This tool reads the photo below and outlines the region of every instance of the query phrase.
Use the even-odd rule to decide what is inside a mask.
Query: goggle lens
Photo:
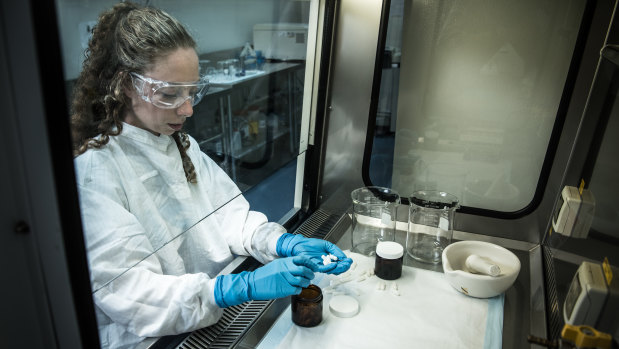
[[[198,82],[192,83],[174,83],[152,79],[135,73],[131,73],[134,85],[138,93],[142,99],[153,104],[157,107],[165,109],[171,109],[179,107],[189,99],[193,107],[199,103],[208,90],[209,85],[207,79],[203,76]]]

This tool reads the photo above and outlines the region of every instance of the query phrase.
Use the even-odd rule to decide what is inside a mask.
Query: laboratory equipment
[[[380,278],[386,280],[394,280],[400,278],[402,271],[404,248],[399,243],[391,241],[386,241],[384,242],[379,242],[376,249],[375,268],[375,275]]]
[[[453,288],[466,295],[478,298],[487,298],[496,296],[504,292],[514,283],[520,271],[521,265],[520,261],[516,255],[510,251],[498,245],[482,241],[459,241],[450,245],[443,251],[442,255],[443,269],[446,279]],[[500,268],[501,274],[494,276],[476,273],[471,273],[466,264],[467,259],[472,255],[477,256]]]
[[[431,263],[440,263],[442,250],[450,244],[452,239],[455,210],[459,207],[459,202],[457,197],[451,194],[441,191],[422,190],[413,193],[410,199],[408,228],[406,244],[407,253],[412,257],[422,262]]]
[[[257,69],[257,59],[255,50],[248,41],[244,46],[239,55],[240,64],[242,73],[244,74],[246,70],[251,69]]]
[[[379,241],[393,241],[395,237],[396,217],[397,206],[400,204],[400,197],[398,193],[388,188],[380,187],[363,187],[352,191],[351,196],[353,205],[352,226],[352,251],[370,256],[374,254]]]
[[[488,259],[475,254],[472,254],[465,259],[465,265],[469,272],[483,274],[492,276],[496,276],[500,275],[501,271],[499,266]]]
[[[291,313],[293,323],[302,327],[313,327],[319,325],[322,320],[322,314],[323,308],[322,304],[323,298],[322,290],[318,286],[311,284],[307,287],[302,289],[300,294],[291,296]]]
[[[576,326],[566,324],[563,329],[561,335],[564,340],[574,344],[576,348],[603,348],[610,349],[611,347],[612,338],[610,334],[601,332],[589,326],[582,326],[584,325]]]
[[[565,324],[561,332],[561,337],[554,340],[550,340],[536,336],[529,335],[527,339],[529,343],[536,344],[540,346],[551,348],[573,348],[571,349],[587,348],[610,349],[612,345],[612,337],[610,334],[601,332],[589,326],[584,325],[576,326],[568,324]]]
[[[217,62],[217,73],[223,75],[228,75],[228,68],[229,64],[227,60],[222,60]]]
[[[209,65],[211,61],[207,59],[200,59],[199,62],[199,69],[200,75],[208,75],[208,69],[209,67],[213,69],[215,68]]]
[[[601,264],[584,261],[580,265],[571,282],[563,307],[563,314],[564,320],[567,324],[576,325],[586,325],[594,327],[601,331],[608,332],[615,336],[619,336],[619,320],[616,316],[616,311],[619,307],[619,281],[613,275],[619,273],[618,269],[609,265],[607,262]]]
[[[563,235],[578,238],[586,238],[593,220],[595,208],[595,200],[591,191],[584,189],[581,194],[578,188],[571,186],[565,186],[561,192],[561,196],[558,203],[552,220],[552,224],[554,231]]]
[[[228,60],[228,75],[233,76],[231,77],[238,76],[239,73],[240,75],[241,70],[240,63],[239,59],[234,58]]]

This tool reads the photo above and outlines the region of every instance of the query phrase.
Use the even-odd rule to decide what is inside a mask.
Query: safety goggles
[[[171,109],[180,107],[185,101],[190,100],[193,107],[198,104],[207,91],[209,86],[208,81],[205,76],[201,77],[197,82],[168,82],[154,79],[135,73],[131,73],[132,81],[135,88],[139,96],[145,101],[152,103],[154,106],[165,109]]]

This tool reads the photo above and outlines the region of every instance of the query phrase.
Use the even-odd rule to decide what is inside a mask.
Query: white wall
[[[198,53],[203,53],[230,49],[243,46],[245,42],[252,42],[254,24],[276,22],[307,22],[309,2],[305,1],[283,0],[154,0],[149,4],[163,9],[184,23],[198,44]],[[84,50],[80,43],[80,33],[79,26],[80,22],[96,21],[100,13],[119,1],[107,0],[56,0],[64,62],[65,79],[69,80],[74,79],[78,76],[84,56]]]

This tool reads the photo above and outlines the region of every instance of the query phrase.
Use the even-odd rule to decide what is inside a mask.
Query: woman
[[[334,245],[326,241],[288,234],[282,226],[268,222],[263,214],[249,210],[249,205],[231,179],[200,150],[195,140],[182,131],[182,126],[208,88],[207,82],[200,77],[195,42],[179,22],[161,10],[123,2],[101,15],[90,42],[82,71],[75,88],[72,119],[77,179],[93,289],[102,346],[107,349],[132,347],[144,338],[183,333],[213,324],[220,318],[223,308],[251,300],[264,300],[297,294],[311,282],[315,272],[340,273],[346,271],[352,262]],[[251,255],[266,265],[251,272],[229,275],[217,275],[236,255]],[[329,254],[338,256],[338,263],[323,265],[321,256]]]

